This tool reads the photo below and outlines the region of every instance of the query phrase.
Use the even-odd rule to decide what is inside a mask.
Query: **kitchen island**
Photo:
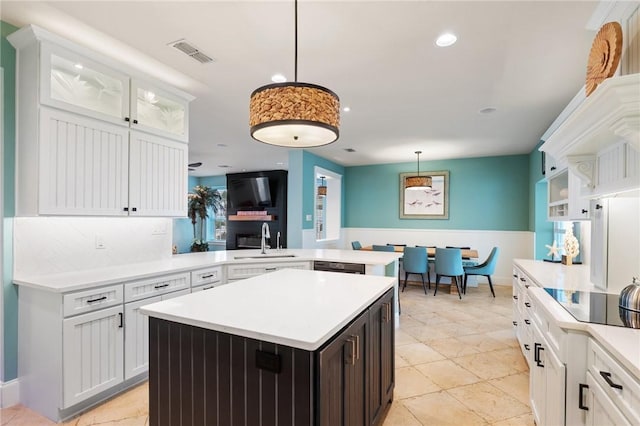
[[[254,425],[303,425],[380,424],[393,397],[394,373],[393,277],[377,277],[302,270],[283,270],[202,292],[145,306],[140,311],[150,316],[149,329],[150,360],[149,369],[150,395],[150,421],[152,425],[189,425],[193,424]]]

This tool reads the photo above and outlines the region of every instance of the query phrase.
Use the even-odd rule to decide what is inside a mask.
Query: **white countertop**
[[[167,274],[199,269],[223,264],[266,263],[276,263],[321,260],[336,262],[358,263],[368,265],[386,265],[401,257],[402,253],[325,249],[285,249],[281,251],[268,250],[267,256],[262,256],[259,250],[246,250],[216,251],[175,255],[167,259],[151,262],[127,264],[104,268],[54,274],[30,276],[26,274],[14,276],[12,281],[16,284],[53,292],[67,292],[151,277],[162,274]],[[296,257],[272,257],[290,254]]]
[[[394,285],[396,277],[385,277],[302,270],[286,269],[240,281],[231,285],[218,287],[202,292],[194,293],[141,307],[140,312],[153,317],[255,339],[312,351],[318,348]]]
[[[549,287],[570,290],[601,291],[595,288],[590,279],[590,270],[588,265],[574,265],[568,266],[557,263],[526,259],[514,259],[514,263],[526,271],[528,276],[540,287]]]
[[[514,264],[522,269],[540,288],[529,287],[529,293],[536,301],[556,323],[561,328],[567,330],[580,330],[588,333],[612,354],[633,375],[640,381],[640,329],[604,325],[582,322],[578,321],[546,292],[542,287],[572,290],[594,291],[603,292],[591,284],[589,277],[589,267],[584,265],[574,265],[568,266],[546,262],[521,259],[514,259]]]

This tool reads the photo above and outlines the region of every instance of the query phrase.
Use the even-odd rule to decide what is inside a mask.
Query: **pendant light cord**
[[[297,0],[294,0],[294,17],[295,15],[294,24],[294,37],[295,41],[294,54],[294,82],[297,82],[298,64],[298,4]]]
[[[417,174],[418,178],[420,176],[419,173],[419,156],[421,152],[422,151],[417,151],[415,152],[417,155]]]

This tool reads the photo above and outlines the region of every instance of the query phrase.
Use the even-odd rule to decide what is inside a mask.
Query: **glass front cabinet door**
[[[131,128],[187,142],[188,138],[188,101],[163,90],[156,85],[134,79],[131,83],[131,112],[132,118]]]
[[[61,47],[42,41],[41,50],[40,100],[42,104],[126,126],[129,126],[129,77],[104,65]]]

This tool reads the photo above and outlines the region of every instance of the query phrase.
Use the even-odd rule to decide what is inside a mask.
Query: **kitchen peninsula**
[[[158,261],[118,265],[113,267],[43,275],[14,274],[14,282],[20,286],[19,311],[19,374],[21,378],[20,399],[24,405],[56,421],[63,420],[146,379],[148,368],[148,319],[139,311],[143,306],[215,287],[232,288],[243,283],[243,279],[270,273],[282,269],[312,270],[315,261],[341,262],[364,265],[364,274],[386,276],[394,290],[393,304],[386,318],[393,314],[391,324],[398,325],[397,292],[398,254],[347,250],[288,249],[280,251],[272,250],[263,255],[257,250],[244,250],[194,253],[171,256]],[[335,304],[342,297],[340,292],[334,292],[329,299]],[[329,273],[337,279],[346,277],[357,278],[349,274]],[[266,298],[263,303],[274,303],[273,298]],[[194,297],[206,297],[207,290]]]
[[[140,310],[150,317],[149,327],[150,361],[149,367],[150,423],[156,425],[190,424],[261,425],[292,424],[321,425],[343,424],[345,418],[348,424],[379,424],[392,399],[394,380],[394,328],[392,318],[393,278],[314,271],[282,270],[198,294],[194,294],[145,306]]]

